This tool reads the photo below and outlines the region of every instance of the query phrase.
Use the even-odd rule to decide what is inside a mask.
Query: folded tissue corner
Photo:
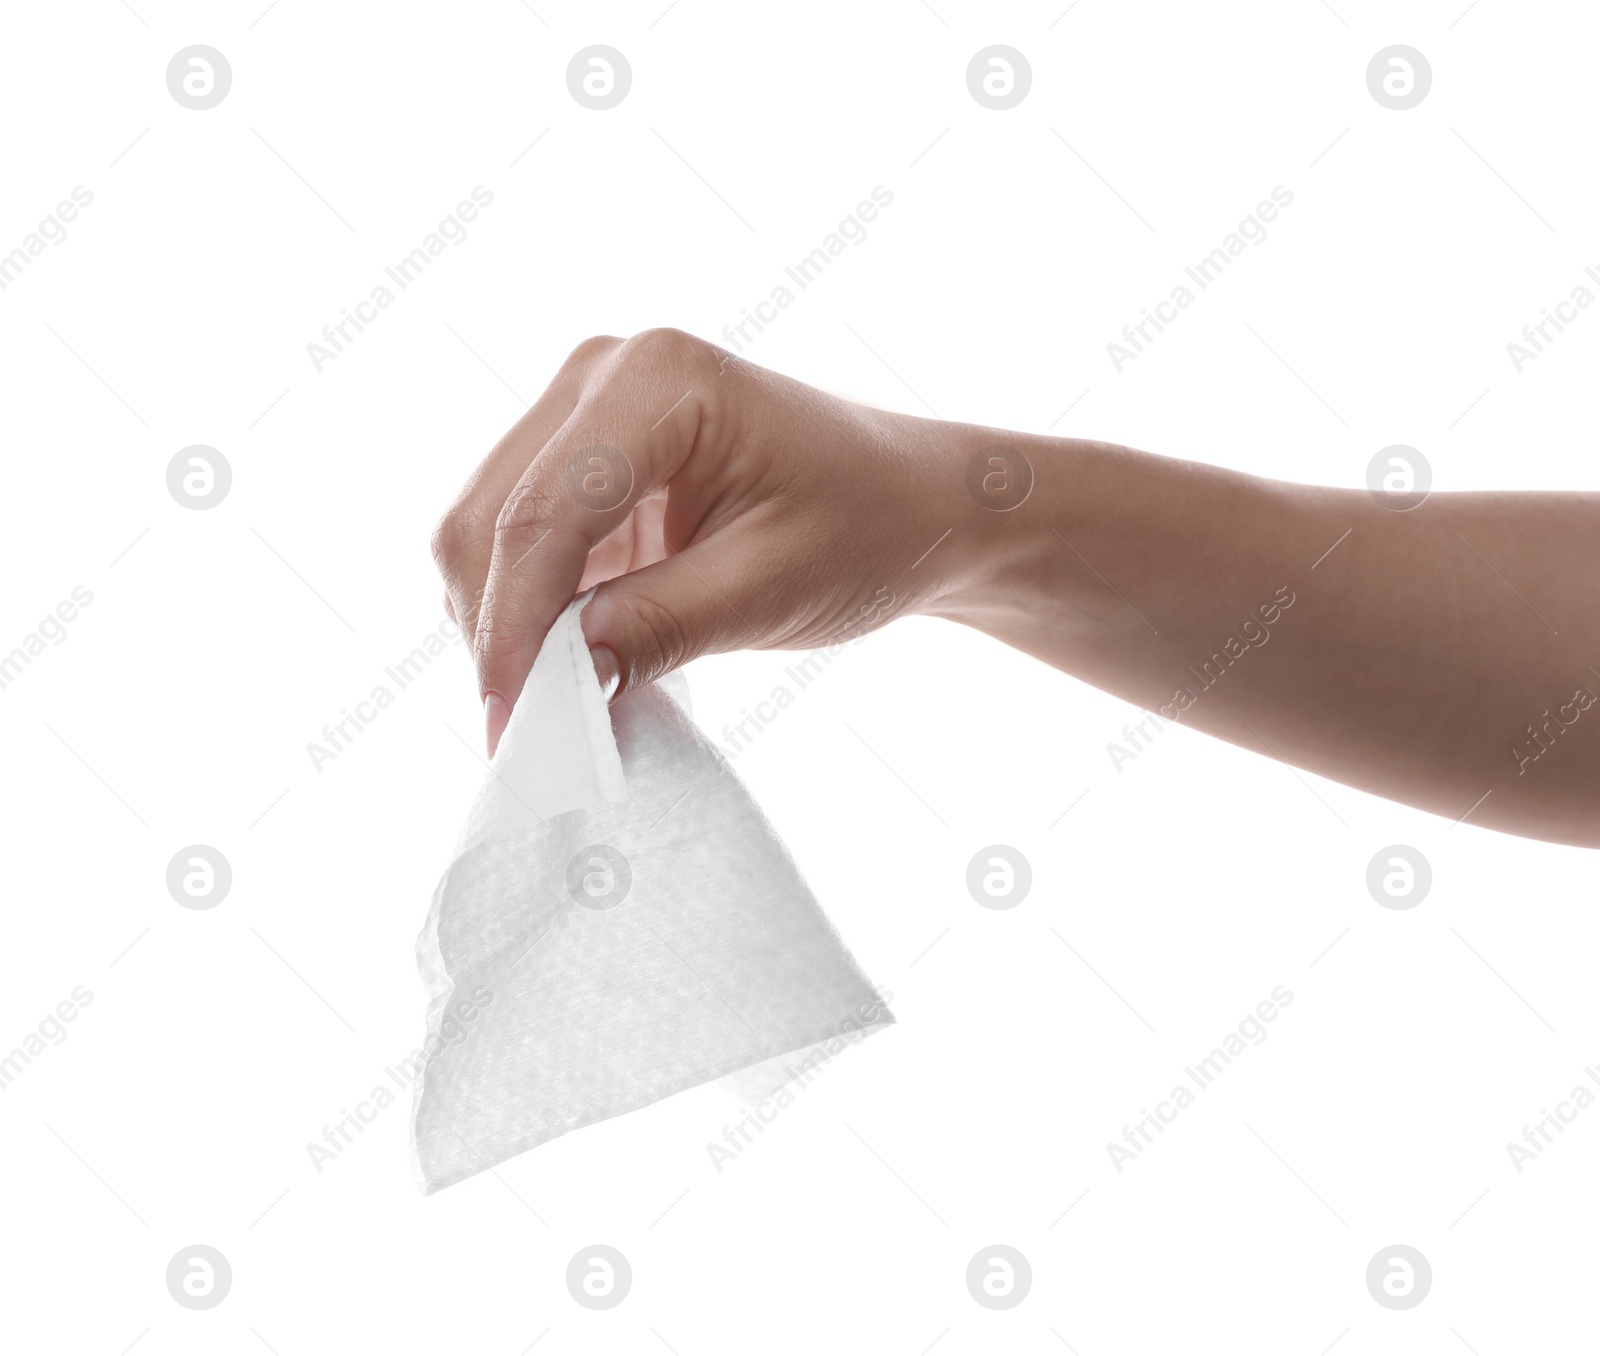
[[[893,1024],[894,1017],[843,944],[754,800],[663,684],[650,685],[606,705],[578,620],[588,595],[572,602],[549,631],[433,901],[416,952],[430,1003],[412,1116],[413,1165],[421,1189],[431,1194],[565,1133],[844,1035],[855,1036]]]

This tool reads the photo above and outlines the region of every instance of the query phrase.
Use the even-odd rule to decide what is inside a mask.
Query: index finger
[[[713,347],[675,331],[648,331],[624,342],[590,382],[574,410],[531,463],[505,501],[495,525],[493,550],[479,620],[476,655],[492,750],[517,699],[548,629],[578,590],[590,552],[621,525],[643,497],[675,476],[694,448],[719,368]]]
[[[451,610],[471,645],[474,641],[492,553],[492,526],[502,505],[526,468],[575,407],[590,371],[624,341],[600,335],[577,345],[542,395],[501,439],[471,476],[437,526],[431,539],[434,557],[445,583]]]

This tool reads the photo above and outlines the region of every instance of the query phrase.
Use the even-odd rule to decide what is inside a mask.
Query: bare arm
[[[1035,494],[979,532],[968,586],[935,609],[1158,714],[1344,783],[1455,819],[1554,841],[1600,846],[1600,708],[1600,547],[1600,496],[1556,493],[1436,493],[1406,512],[1383,506],[1369,492],[1295,486],[1095,443],[1016,439],[1035,466]]]
[[[1600,496],[1573,493],[1435,494],[1404,512],[1364,491],[1293,486],[1096,442],[1044,438],[870,410],[753,366],[675,330],[581,344],[538,402],[487,457],[440,525],[434,543],[453,613],[472,638],[492,751],[551,621],[579,589],[600,585],[582,620],[598,673],[629,691],[704,653],[741,648],[811,648],[919,611],[971,625],[1095,686],[1258,753],[1447,817],[1551,841],[1600,847],[1600,635]]]

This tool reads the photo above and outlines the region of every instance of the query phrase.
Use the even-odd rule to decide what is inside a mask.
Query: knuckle
[[[601,358],[607,355],[624,342],[616,336],[598,335],[583,340],[572,349],[563,367],[563,371],[585,369]]]
[[[474,659],[481,691],[495,690],[510,696],[510,691],[520,687],[519,675],[525,678],[537,656],[540,634],[530,624],[525,614],[511,601],[502,597],[501,601],[483,613],[475,635]]]
[[[541,529],[551,523],[558,514],[558,495],[555,489],[546,479],[539,477],[520,482],[507,497],[498,514],[495,526],[495,538]]]
[[[470,530],[464,514],[457,508],[452,508],[443,515],[434,528],[430,538],[430,547],[433,558],[441,573],[448,575],[452,573],[455,562],[464,554],[470,534]]]
[[[701,350],[707,347],[702,341],[681,330],[668,327],[658,327],[639,332],[624,342],[619,351],[619,356],[653,366],[680,368],[695,361]]]
[[[681,623],[667,608],[648,598],[636,597],[627,601],[624,608],[635,668],[631,682],[636,685],[650,681],[692,659],[690,638]]]
[[[478,624],[476,636],[477,656],[479,672],[485,686],[493,687],[493,668],[502,655],[515,649],[513,628],[497,608],[484,611]]]

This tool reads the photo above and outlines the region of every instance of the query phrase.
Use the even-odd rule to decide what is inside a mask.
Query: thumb
[[[726,548],[701,542],[670,558],[602,583],[581,615],[581,625],[603,687],[609,698],[644,686],[700,656],[760,644],[763,635],[754,623],[750,569],[730,560]]]

